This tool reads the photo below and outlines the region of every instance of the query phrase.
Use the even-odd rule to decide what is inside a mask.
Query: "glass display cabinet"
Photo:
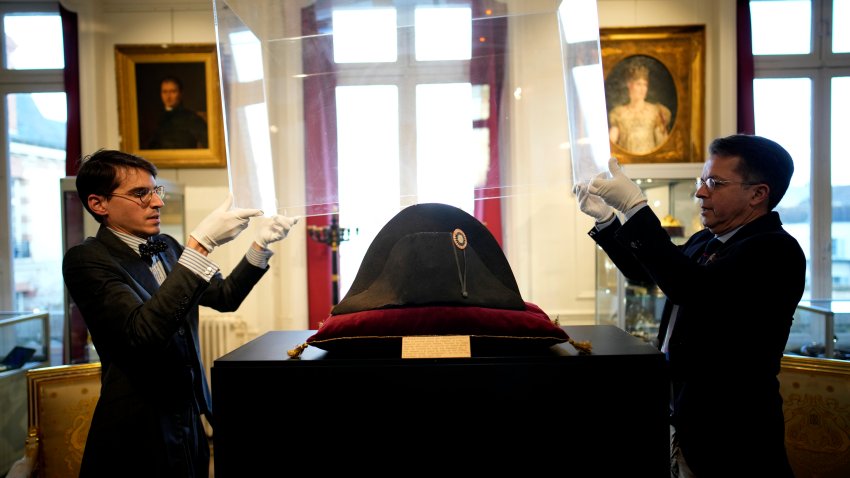
[[[0,312],[0,358],[5,357],[16,347],[24,347],[35,350],[31,358],[24,363],[20,369],[25,369],[49,362],[50,353],[49,346],[49,316],[47,312],[35,313]],[[17,369],[18,368],[0,372],[0,377]]]
[[[8,470],[15,461],[24,455],[24,447],[27,434],[27,371],[50,364],[50,326],[48,313],[0,312],[0,360],[10,355],[17,357],[19,351],[27,351],[25,355],[20,356],[20,360],[5,360],[9,365],[0,371],[0,445],[0,473]]]
[[[696,178],[700,176],[703,163],[676,163],[672,164],[634,164],[622,165],[626,174],[640,185],[647,197],[649,206],[653,209],[674,242],[683,243],[688,237],[702,228],[699,218],[699,208],[694,196]],[[597,292],[596,297],[596,323],[616,326],[649,342],[654,341],[659,328],[664,301],[663,293],[654,285],[630,282],[622,275],[601,248],[597,248],[596,273]]]
[[[803,300],[798,304],[785,352],[788,355],[846,360],[850,360],[850,300]]]

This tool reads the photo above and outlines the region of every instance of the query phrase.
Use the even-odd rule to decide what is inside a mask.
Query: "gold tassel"
[[[568,342],[574,347],[578,350],[580,354],[590,354],[592,351],[592,345],[590,341],[576,341],[569,337]],[[560,327],[559,315],[555,317],[555,318],[551,320],[553,324]]]
[[[303,351],[307,348],[309,344],[305,342],[288,351],[287,353],[290,358],[299,358]]]
[[[590,341],[576,341],[569,337],[568,342],[574,347],[578,350],[580,354],[590,354],[592,351],[592,345]]]

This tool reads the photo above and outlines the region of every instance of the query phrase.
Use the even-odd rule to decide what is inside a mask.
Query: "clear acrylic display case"
[[[337,267],[329,274],[338,278],[339,296],[347,294],[367,249],[383,226],[405,207],[423,203],[444,203],[461,209],[482,222],[504,248],[526,299],[564,310],[575,308],[548,286],[573,268],[560,244],[570,221],[562,221],[574,184],[607,169],[610,152],[596,0],[467,0],[440,2],[429,0],[326,0],[311,2],[268,0],[213,0],[220,71],[230,189],[236,206],[305,217],[305,228],[329,228],[335,222],[340,230],[357,231],[338,245]],[[331,267],[322,243],[308,244],[309,274],[319,275]],[[310,298],[310,326],[317,326],[327,313],[327,300]],[[546,266],[536,266],[537,257],[551,257]],[[535,258],[525,253],[533,246]]]
[[[596,4],[594,0],[442,2],[427,0],[328,0],[316,2],[282,2],[275,0],[213,0],[221,74],[230,185],[236,205],[306,217],[340,213],[344,227],[346,210],[367,209],[372,216],[383,215],[382,224],[404,206],[426,202],[445,202],[469,211],[474,203],[530,193],[547,187],[570,188],[570,181],[588,179],[604,168],[610,155]],[[527,167],[523,174],[508,174],[510,157]],[[539,128],[527,114],[546,117],[548,128]],[[526,127],[537,131],[533,142],[521,136]],[[369,172],[367,188],[359,178],[362,171]],[[539,100],[545,112],[528,110]],[[562,174],[551,174],[556,166],[563,166]]]
[[[689,236],[702,229],[699,217],[699,208],[694,196],[696,178],[700,176],[703,163],[682,163],[678,164],[631,164],[622,166],[627,175],[640,185],[647,197],[648,203],[665,226],[675,243],[683,243]],[[596,323],[614,325],[649,342],[655,341],[660,323],[664,302],[664,294],[654,285],[632,283],[622,275],[601,248],[597,248],[597,268]]]

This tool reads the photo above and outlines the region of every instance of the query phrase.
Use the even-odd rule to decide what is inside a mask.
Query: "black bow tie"
[[[167,247],[166,243],[162,240],[158,239],[149,239],[147,243],[139,244],[139,249],[140,253],[143,258],[150,258],[157,253],[166,251]]]

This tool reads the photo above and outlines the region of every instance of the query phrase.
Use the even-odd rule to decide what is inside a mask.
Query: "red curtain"
[[[301,20],[303,39],[303,71],[304,119],[306,139],[305,146],[305,168],[306,196],[313,205],[306,223],[307,228],[325,228],[331,224],[330,215],[335,212],[332,208],[337,201],[337,138],[335,92],[336,82],[334,70],[332,36],[322,34],[331,31],[330,9],[326,7],[327,2],[321,1],[302,10]],[[332,304],[331,275],[332,263],[332,251],[328,245],[311,239],[308,233],[306,247],[307,257],[309,328],[316,329],[329,314]]]
[[[78,161],[81,156],[80,86],[79,77],[79,55],[77,14],[66,9],[60,3],[59,10],[63,33],[64,63],[63,79],[66,96],[67,119],[66,130],[66,166],[65,175],[70,176],[77,175]],[[67,310],[65,337],[66,350],[64,352],[63,363],[81,363],[88,361],[86,348],[88,333],[87,327],[76,305],[72,304]],[[72,211],[70,214],[78,214],[81,219],[85,213],[80,202],[73,200],[69,206]]]
[[[60,3],[59,8],[63,32],[64,56],[65,66],[63,74],[67,106],[66,147],[66,175],[71,176],[76,174],[78,161],[81,156],[80,94],[79,66],[78,26],[77,13],[66,10]]]
[[[500,196],[501,186],[499,131],[502,92],[505,69],[507,27],[506,6],[491,0],[481,0],[471,2],[473,16],[472,41],[472,57],[470,63],[470,80],[473,85],[489,85],[489,117],[482,121],[489,131],[489,167],[484,187],[476,190],[474,216],[486,226],[502,246],[502,212]],[[486,196],[494,199],[481,200]]]
[[[737,58],[738,62],[737,79],[737,128],[739,133],[750,134],[755,134],[754,113],[754,95],[753,91],[754,69],[754,60],[752,52],[751,16],[750,12],[749,0],[737,0],[737,14],[736,18],[737,26]]]

